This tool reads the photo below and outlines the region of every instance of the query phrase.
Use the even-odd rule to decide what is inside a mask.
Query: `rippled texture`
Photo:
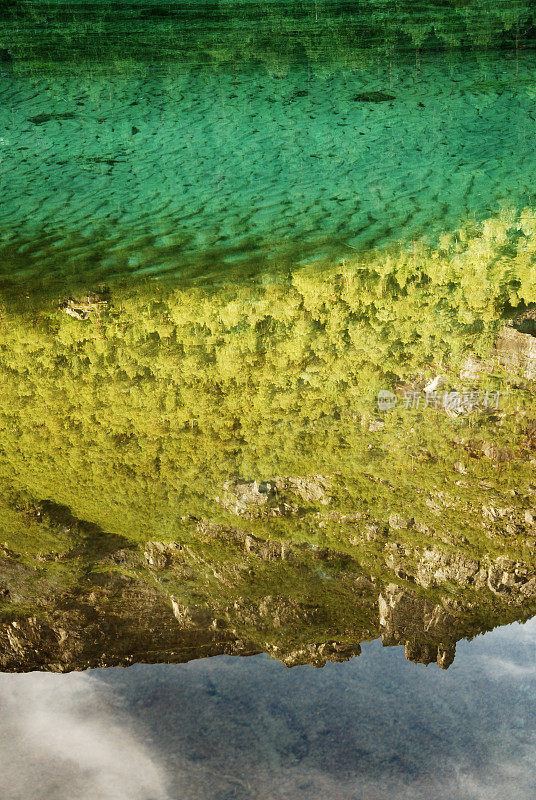
[[[440,233],[509,209],[517,211],[532,204],[535,122],[531,38],[533,11],[522,3],[499,12],[482,2],[463,6],[348,4],[261,5],[249,3],[208,6],[185,4],[8,4],[3,23],[6,31],[0,106],[3,198],[0,214],[0,273],[5,276],[47,281],[53,273],[70,282],[75,274],[106,281],[123,274],[197,276],[282,270],[302,260],[324,260],[423,237],[436,242]],[[35,52],[44,42],[49,48],[45,62]],[[114,46],[125,60],[114,61]]]
[[[448,63],[425,59],[417,72],[411,63],[350,72],[340,68],[322,79],[295,67],[278,79],[262,70],[159,74],[151,70],[145,77],[81,79],[70,77],[50,79],[8,76],[2,81],[3,135],[1,146],[3,170],[11,177],[4,190],[0,216],[2,273],[12,273],[13,264],[26,275],[47,275],[60,267],[67,275],[81,269],[105,277],[119,273],[156,274],[199,266],[196,274],[248,263],[267,264],[350,255],[353,251],[424,237],[433,238],[472,219],[480,220],[505,208],[521,209],[533,200],[530,178],[536,168],[533,142],[536,131],[531,58],[516,62],[490,57],[484,65],[457,56]],[[381,102],[359,100],[360,94],[379,87],[393,99]]]

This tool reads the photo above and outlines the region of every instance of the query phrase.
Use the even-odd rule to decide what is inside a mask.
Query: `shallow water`
[[[432,4],[413,5],[410,17],[404,7],[367,3],[357,10],[347,3],[299,4],[294,12],[278,4],[224,3],[209,8],[198,4],[120,4],[113,17],[98,3],[82,12],[80,4],[53,3],[46,15],[37,2],[26,15],[13,4],[0,26],[0,41],[6,44],[0,87],[2,202],[0,213],[0,268],[2,276],[49,280],[52,273],[68,281],[85,273],[94,280],[129,275],[226,275],[239,266],[242,274],[287,270],[299,262],[331,259],[425,237],[429,242],[465,223],[533,205],[535,94],[531,9],[519,2],[504,19],[482,2],[469,9],[438,9]]]
[[[535,11],[523,0],[498,8],[490,2],[272,2],[15,2],[0,2],[0,746],[0,796],[10,798],[105,800],[368,798],[484,800],[533,797],[536,582],[536,391]]]
[[[4,74],[1,86],[3,197],[0,219],[3,275],[13,275],[12,252],[16,252],[15,275],[46,275],[60,268],[66,278],[85,268],[104,279],[120,274],[159,275],[165,272],[202,274],[253,263],[258,271],[304,261],[334,258],[422,238],[437,242],[439,233],[510,210],[517,211],[532,204],[535,157],[532,144],[536,129],[533,55],[449,56],[426,54],[416,63],[410,56],[357,69],[333,63],[326,75],[315,75],[306,65],[294,64],[282,75],[269,74],[265,65],[242,67],[225,64],[211,70],[147,66],[141,75],[55,76]],[[392,100],[369,101],[358,98],[375,91]]]

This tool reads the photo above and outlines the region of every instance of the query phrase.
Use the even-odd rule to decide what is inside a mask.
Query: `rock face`
[[[253,518],[263,516],[281,516],[293,514],[297,514],[302,506],[321,505],[327,505],[331,499],[329,495],[330,480],[323,476],[315,475],[306,477],[278,477],[264,481],[251,481],[239,480],[226,482],[223,487],[223,495],[215,499],[222,504],[224,508],[235,515],[245,518]]]
[[[317,666],[359,655],[361,642],[381,637],[384,645],[403,645],[408,659],[447,668],[453,660],[457,640],[536,613],[536,563],[502,553],[467,554],[444,539],[436,545],[431,528],[391,513],[388,523],[372,522],[366,514],[317,509],[330,502],[330,482],[322,477],[276,479],[265,483],[237,481],[226,489],[241,519],[237,527],[206,519],[180,517],[191,525],[183,541],[149,541],[143,547],[75,517],[68,508],[43,501],[33,509],[32,524],[57,528],[59,553],[40,553],[35,559],[0,545],[0,671],[65,671],[144,662],[180,662],[216,654],[246,655],[266,651],[286,665],[309,664]],[[345,532],[346,544],[358,532],[356,555],[309,542],[278,541],[275,522],[273,539],[257,535],[264,529],[251,510],[281,514],[292,504],[309,512],[314,525],[330,524]],[[494,508],[493,517],[512,518],[511,510]],[[526,525],[533,522],[532,510],[519,513]]]
[[[230,630],[216,631],[210,624],[211,620],[208,611],[203,616],[195,617],[195,611],[182,614],[179,608],[176,615],[168,600],[144,583],[115,575],[108,578],[90,592],[70,598],[57,597],[55,605],[45,615],[10,618],[3,614],[0,623],[0,671],[23,672],[42,670],[60,672],[118,665],[127,666],[135,662],[154,663],[180,663],[198,657],[222,654],[242,655],[261,651],[251,642],[240,640]]]
[[[182,603],[173,596],[170,598],[174,616],[184,629],[214,628],[217,627],[216,620],[213,620],[210,611],[207,607],[201,605],[189,606]]]
[[[459,374],[461,379],[465,381],[469,381],[473,382],[479,378],[482,374],[493,372],[493,364],[471,354],[467,358],[461,367]]]
[[[280,655],[276,647],[269,652],[273,657],[278,658],[285,666],[290,667],[305,665],[307,664],[319,668],[323,667],[328,662],[343,662],[348,660],[361,654],[361,646],[357,644],[349,646],[345,646],[341,645],[336,642],[328,642],[319,644],[312,644],[300,649]]]
[[[423,553],[416,570],[416,580],[419,585],[427,588],[446,583],[453,583],[462,586],[476,585],[483,586],[487,576],[486,570],[480,566],[479,562],[458,553],[451,554],[428,547]]]
[[[529,597],[536,597],[536,577],[528,566],[522,562],[513,560],[505,556],[501,556],[493,561],[487,561],[487,586],[496,595],[507,595],[512,598]]]
[[[149,566],[159,569],[165,568],[175,561],[180,560],[180,556],[182,551],[182,547],[176,543],[148,542],[145,548],[145,560]]]
[[[458,615],[452,613],[448,606],[431,603],[415,593],[390,583],[379,597],[379,620],[383,646],[404,645],[406,659],[425,664],[435,662],[443,669],[448,668],[454,661],[456,642],[459,637],[460,623]]]
[[[507,370],[514,373],[523,375],[526,379],[531,380],[536,379],[536,337],[526,333],[522,333],[512,327],[506,327],[498,336],[495,347],[499,363]]]
[[[284,543],[266,541],[251,534],[246,534],[244,541],[244,545],[246,553],[257,554],[263,561],[285,560],[288,550]]]
[[[536,566],[502,556],[493,558],[488,554],[477,560],[457,551],[447,551],[432,547],[421,549],[408,546],[396,541],[390,541],[385,544],[385,563],[396,576],[426,589],[452,585],[462,588],[469,588],[478,591],[486,588],[496,595],[508,596],[510,604],[522,604],[527,597],[533,597],[536,584]]]
[[[499,463],[505,463],[513,460],[514,455],[511,449],[507,447],[500,447],[493,443],[487,442],[482,443],[482,451],[485,456],[492,461]]]
[[[374,566],[325,548],[269,542],[244,531],[206,522],[199,525],[217,547],[212,561],[209,549],[198,552],[175,543],[150,542],[137,558],[131,553],[127,575],[118,574],[114,554],[107,553],[102,560],[103,569],[91,573],[69,593],[44,586],[38,614],[24,613],[25,587],[35,587],[35,571],[20,563],[15,554],[4,548],[0,555],[0,580],[9,593],[0,609],[0,671],[66,671],[143,662],[177,663],[216,654],[246,655],[266,651],[286,665],[309,664],[317,666],[359,655],[361,642],[381,637],[385,646],[402,645],[409,660],[448,668],[454,657],[456,641],[515,619],[525,619],[536,612],[536,577],[526,564],[505,557],[477,559],[426,549],[413,575],[402,575],[402,583],[396,583],[396,567],[388,582],[374,574]],[[176,596],[167,586],[183,587],[185,565],[189,570],[189,591]],[[222,548],[225,541],[234,560],[226,567]],[[390,543],[408,559],[410,548]],[[12,607],[19,597],[22,604],[18,612]],[[460,587],[460,600],[453,593],[454,586]],[[204,571],[209,584],[203,582],[200,570]],[[441,595],[444,581],[450,588]],[[414,580],[415,588],[408,587],[407,580]],[[426,594],[433,586],[433,599]],[[474,591],[469,601],[464,593]]]
[[[414,519],[403,519],[400,515],[396,514],[391,514],[389,518],[389,527],[394,530],[398,530],[402,529],[411,528],[414,523]]]

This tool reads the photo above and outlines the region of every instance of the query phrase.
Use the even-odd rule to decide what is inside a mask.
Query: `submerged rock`
[[[75,118],[75,114],[72,112],[64,112],[62,113],[45,113],[28,118],[28,121],[36,125],[40,125],[53,120],[59,121],[60,120],[71,119]]]
[[[353,98],[355,102],[371,102],[376,103],[393,101],[397,98],[390,94],[385,93],[380,91],[372,91],[368,92],[364,92],[358,94]]]
[[[93,293],[88,293],[83,300],[78,301],[71,298],[61,304],[59,309],[76,320],[86,320],[93,316],[98,316],[107,309],[109,304],[104,295]]]

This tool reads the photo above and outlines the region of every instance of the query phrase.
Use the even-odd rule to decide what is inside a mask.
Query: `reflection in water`
[[[61,800],[72,798],[116,800],[168,800],[165,771],[156,764],[153,756],[140,734],[140,726],[122,710],[121,699],[102,682],[92,676],[73,674],[59,681],[54,675],[27,675],[24,682],[12,680],[13,676],[2,676],[0,692],[1,723],[0,790],[2,796],[11,800],[57,798]]]
[[[254,0],[87,3],[0,2],[0,162],[0,670],[0,796],[10,798],[141,800],[260,798],[381,798],[459,800],[532,797],[534,778],[534,616],[536,612],[536,221],[534,192],[534,9],[523,0],[498,9],[490,2],[259,3]]]
[[[4,669],[75,668],[136,661],[183,660],[202,654],[268,651],[289,664],[347,658],[381,631],[386,644],[404,644],[409,659],[451,665],[456,640],[532,614],[536,592],[532,387],[535,374],[533,323],[533,216],[526,212],[516,220],[489,220],[481,228],[444,239],[441,250],[424,247],[342,263],[323,272],[311,267],[296,269],[287,280],[206,288],[127,283],[78,298],[6,298],[3,317],[1,421],[3,426],[1,476],[5,488],[2,584],[5,626],[1,633]],[[379,409],[375,392],[392,390],[393,408]],[[451,407],[444,397],[461,399]]]
[[[396,651],[380,649],[377,643],[367,646],[359,659],[313,671],[309,666],[288,670],[262,656],[246,659],[216,658],[181,666],[139,667],[65,676],[4,676],[0,682],[3,732],[9,735],[0,787],[13,800],[50,797],[58,783],[72,787],[52,795],[59,798],[77,796],[87,798],[171,798],[223,800],[233,798],[352,798],[423,800],[518,798],[528,800],[533,796],[534,756],[535,625],[507,627],[460,647],[456,663],[448,673],[407,665]],[[19,759],[19,742],[25,741],[25,761]]]

